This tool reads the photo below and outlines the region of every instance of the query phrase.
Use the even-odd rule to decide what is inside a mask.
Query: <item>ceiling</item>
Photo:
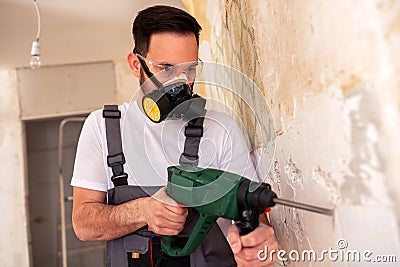
[[[134,17],[139,10],[155,4],[166,4],[178,7],[185,8],[181,0],[119,0],[112,1],[98,0],[37,0],[40,9],[42,26],[40,41],[42,65],[48,65],[89,62],[107,60],[123,60],[133,47],[132,43],[131,26]],[[33,0],[0,0],[0,69],[19,68],[29,66],[31,43],[35,40],[37,29],[37,21],[35,8]]]

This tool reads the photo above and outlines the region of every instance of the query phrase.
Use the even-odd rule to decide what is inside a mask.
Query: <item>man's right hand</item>
[[[142,209],[147,224],[154,233],[161,235],[171,235],[169,236],[177,235],[181,232],[184,227],[188,213],[188,209],[179,207],[178,203],[177,203],[166,194],[165,187],[156,192],[152,197],[146,198],[146,201],[142,202]]]
[[[75,232],[79,239],[92,241],[103,240],[111,240],[132,233],[148,224],[153,232],[163,235],[176,235],[182,230],[185,223],[188,212],[186,208],[180,208],[176,202],[165,194],[165,188],[160,190],[151,197],[140,198],[117,205],[109,205],[105,204],[106,192],[87,189],[78,187],[74,187],[74,196],[72,220]]]

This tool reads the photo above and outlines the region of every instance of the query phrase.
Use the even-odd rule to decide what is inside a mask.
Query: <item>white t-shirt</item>
[[[123,149],[126,159],[125,170],[128,174],[128,185],[155,186],[165,186],[167,179],[167,167],[174,165],[179,165],[179,159],[184,147],[184,129],[186,122],[182,120],[165,120],[158,124],[151,122],[139,108],[136,101],[119,106],[121,113],[121,132],[123,144]],[[199,167],[220,169],[238,174],[257,181],[255,171],[248,150],[246,141],[240,129],[231,117],[223,113],[208,110],[203,123],[203,134],[199,148]],[[102,110],[97,110],[90,114],[84,124],[79,140],[71,185],[94,190],[105,191],[114,187],[111,179],[112,171],[107,165],[107,144],[104,118],[102,116]]]

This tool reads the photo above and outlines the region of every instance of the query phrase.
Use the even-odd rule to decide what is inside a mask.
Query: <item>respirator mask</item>
[[[197,64],[191,68],[184,65],[183,71],[176,66],[170,66],[167,70],[163,70],[155,75],[151,73],[144,61],[146,59],[138,55],[138,57],[144,71],[151,81],[157,88],[149,93],[145,94],[142,99],[142,107],[147,117],[153,122],[158,123],[166,119],[184,119],[189,120],[204,115],[205,99],[193,93],[194,79],[197,70],[199,69]],[[169,79],[163,83],[158,79],[163,78],[162,80]]]

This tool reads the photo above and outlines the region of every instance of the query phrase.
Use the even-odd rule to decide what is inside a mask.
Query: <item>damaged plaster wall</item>
[[[229,0],[225,1],[185,0],[188,10],[199,20],[203,27],[200,51],[200,57],[234,67],[250,77],[261,90],[270,107],[275,124],[276,150],[272,166],[268,174],[268,165],[259,173],[266,181],[271,182],[278,195],[290,199],[335,208],[336,214],[333,218],[284,207],[277,207],[272,211],[273,224],[281,247],[287,251],[311,249],[318,251],[332,247],[338,249],[337,240],[345,239],[349,249],[368,249],[380,255],[396,255],[400,262],[399,233],[398,229],[400,214],[400,166],[398,162],[400,151],[399,133],[400,129],[400,77],[395,73],[400,73],[400,3],[396,1],[291,1],[269,0],[249,1]],[[252,114],[241,113],[241,120],[249,135],[251,149],[256,153],[264,145],[258,142],[257,133],[254,129]],[[323,263],[291,262],[290,266],[362,266],[366,263],[336,262],[329,259]],[[251,105],[257,109],[260,105],[261,99],[252,99]],[[269,115],[266,110],[255,110],[259,114]],[[238,115],[240,106],[236,106]]]
[[[17,78],[16,71],[8,71],[4,70],[0,72],[0,168],[2,171],[2,175],[0,187],[0,214],[2,215],[1,224],[2,229],[0,235],[0,266],[29,266],[29,255],[26,204],[24,169],[23,158],[23,142],[22,125],[20,117],[20,110],[18,101]]]

